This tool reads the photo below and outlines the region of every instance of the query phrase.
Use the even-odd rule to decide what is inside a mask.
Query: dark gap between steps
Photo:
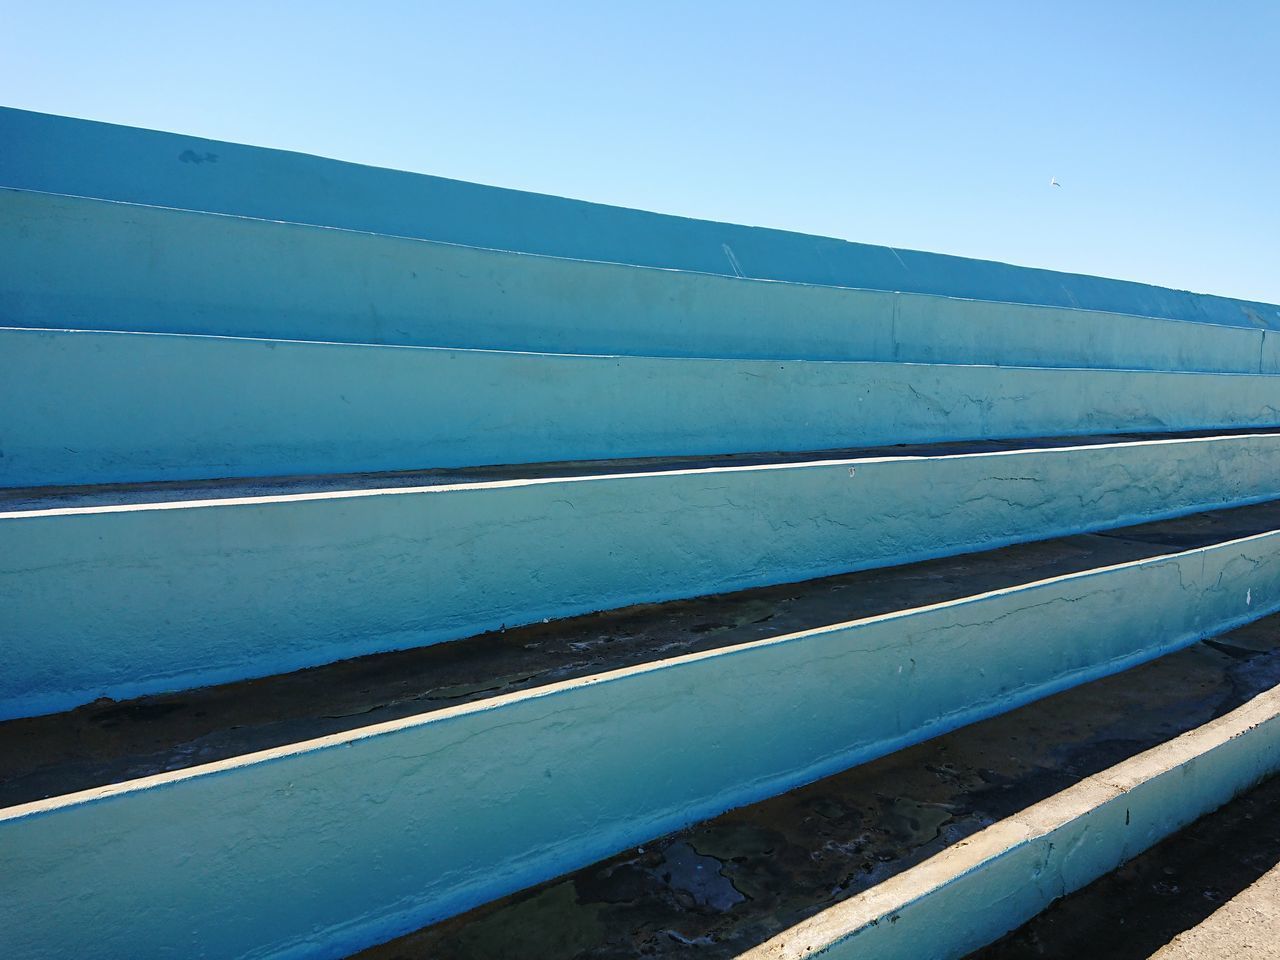
[[[1217,637],[1216,644],[1200,643],[1116,675],[1086,684],[761,802],[732,811],[357,955],[360,960],[473,960],[516,956],[530,960],[619,960],[637,957],[688,957],[727,960],[815,914],[925,860],[978,831],[1115,764],[1207,722],[1280,682],[1280,614]],[[1099,940],[1076,940],[1080,950],[1046,954],[1053,957],[1108,956]],[[1032,951],[993,954],[988,960],[1042,956]],[[1117,960],[1135,960],[1140,954],[1115,953]]]
[[[1051,577],[1197,547],[1280,528],[1280,501],[1203,513],[1095,534],[1073,536],[911,564],[687,600],[641,605],[500,631],[427,647],[367,656],[282,675],[124,701],[98,701],[65,713],[0,722],[0,807],[5,807],[433,711],[559,681],[967,596]]]

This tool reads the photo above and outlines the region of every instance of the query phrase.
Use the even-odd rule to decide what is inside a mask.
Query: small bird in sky
[[[1061,185],[1056,179],[1056,177],[1051,177],[1050,185],[1053,187],[1061,187]]]

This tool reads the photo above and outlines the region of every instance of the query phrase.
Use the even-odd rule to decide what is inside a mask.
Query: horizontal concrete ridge
[[[1197,430],[1172,433],[1125,433],[956,441],[926,444],[903,444],[796,451],[759,451],[747,453],[561,461],[393,471],[313,474],[82,485],[0,488],[0,513],[103,507],[113,509],[133,504],[181,508],[190,501],[306,497],[314,495],[340,496],[379,495],[387,492],[466,485],[613,477],[626,475],[673,474],[730,468],[773,469],[791,466],[874,459],[917,458],[1091,446],[1247,436],[1267,436],[1280,433],[1280,428],[1251,428],[1246,433],[1234,430]]]
[[[1141,284],[863,244],[782,231],[687,219],[339,162],[298,154],[9,109],[0,111],[0,140],[8,147],[0,157],[0,186],[325,226],[554,256],[805,283],[1067,307],[1249,327],[1280,328],[1277,306],[1191,293]]]
[[[8,487],[385,470],[580,459],[692,455],[988,438],[1280,425],[1280,376],[939,365],[676,359],[533,354],[128,333],[0,329],[0,409],[5,410],[0,484]],[[48,391],[50,382],[75,386],[71,397]]]
[[[1280,307],[1125,282],[647,213],[245,146],[0,108],[0,628],[0,959],[163,956],[196,960],[447,957],[664,956],[695,945],[711,960],[751,957],[959,958],[1280,766]],[[754,856],[767,882],[737,888],[731,874]],[[622,936],[606,930],[598,903],[627,914]],[[833,780],[863,784],[859,798],[832,794]],[[714,821],[720,840],[694,844]]]
[[[703,653],[938,604],[1239,539],[1280,527],[1280,501],[1247,507],[1207,512],[1108,531],[1011,545],[992,550],[658,604],[645,604],[500,630],[455,641],[366,656],[288,673],[125,700],[97,700],[67,712],[13,720],[0,727],[0,808],[389,721],[418,716],[566,680],[581,679],[690,654]]]
[[[597,610],[814,578],[1280,497],[1280,433],[1141,441],[928,456],[926,447],[909,456],[393,488],[3,510],[0,501],[0,617],[14,643],[0,682],[0,718],[63,710],[105,696],[115,699],[275,673]]]
[[[820,914],[742,956],[742,960],[796,960],[813,957],[867,960],[916,960],[921,956],[958,960],[1029,919],[1058,898],[1080,888],[1269,776],[1280,772],[1280,689],[1271,689],[1223,717],[1092,777],[950,848],[925,863]]]
[[[575,871],[361,952],[354,960],[486,960],[501,956],[536,956],[544,960],[578,960],[630,956],[669,960],[695,955],[706,960],[732,960],[842,902],[876,889],[934,856],[1105,770],[1230,713],[1272,687],[1280,673],[1280,617],[1272,616],[1109,677],[1090,682],[660,837]],[[1062,927],[1032,921],[1041,936],[1021,937],[1023,951],[995,951],[1000,958],[1045,954],[1065,960],[1132,935],[1116,956],[1147,956],[1126,950],[1135,938],[1150,945],[1148,925],[1134,923],[1146,885],[1122,909],[1113,890],[1105,912],[1078,907],[1071,911],[1071,949],[1062,950]],[[1200,878],[1163,875],[1157,867],[1148,878],[1182,886],[1183,897],[1146,893],[1165,907],[1200,898]],[[1263,858],[1280,842],[1275,826],[1240,837],[1243,856],[1250,836],[1260,841]],[[1280,793],[1279,780],[1268,803],[1252,808],[1262,816]],[[934,958],[926,940],[913,958]],[[1094,936],[1075,933],[1088,922]],[[1200,846],[1198,862],[1213,859]],[[999,910],[994,900],[977,909]]]
[[[1063,897],[1017,929],[968,956],[967,960],[1019,960],[1033,956],[1042,960],[1075,960],[1104,943],[1107,956],[1142,960],[1279,960],[1280,951],[1280,779],[1274,775],[1077,891]],[[1254,655],[1251,664],[1270,658]],[[403,960],[420,960],[406,953]]]
[[[337,957],[737,805],[747,803],[1177,648],[1280,607],[1280,533],[1273,532],[921,607],[585,677],[193,768],[17,806],[0,812],[0,839],[8,863],[0,879],[0,929],[6,955],[16,958],[56,955],[132,956],[141,942],[155,952],[204,957]],[[980,670],[956,672],[953,655],[960,649]]]
[[[10,326],[97,329],[547,352],[764,359],[857,360],[1270,373],[1280,370],[1280,342],[1264,330],[1072,309],[766,281],[514,253],[302,225],[4,189],[0,191],[0,246],[9,252],[0,265],[0,318]]]

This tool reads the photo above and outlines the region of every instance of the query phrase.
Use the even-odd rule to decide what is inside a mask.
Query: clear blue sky
[[[403,2],[137,2],[0,0],[0,102],[13,106],[310,152],[349,160],[648,209],[1146,281],[1280,303],[1280,2],[1033,2],[665,2],[658,0]]]

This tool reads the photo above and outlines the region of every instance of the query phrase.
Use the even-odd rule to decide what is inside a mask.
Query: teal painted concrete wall
[[[861,360],[1248,372],[1280,372],[1280,336],[1268,331],[1068,309],[765,281],[520,254],[323,228],[20,191],[0,189],[0,316],[8,326],[140,331],[550,352],[762,359]]]
[[[631,211],[148,131],[0,109],[0,384],[0,486],[382,470],[570,459],[797,450],[957,439],[1280,425],[1280,376],[1280,363],[1277,307],[1120,282]],[[0,955],[135,957],[337,957],[692,822],[1128,665],[1280,608],[1280,532],[551,686],[194,769],[0,811]],[[1276,496],[1280,437],[1258,436],[1043,451],[484,485],[464,489],[0,516],[0,717],[267,673],[455,637],[507,623],[896,562]]]
[[[1280,497],[1280,434],[763,468],[735,468],[575,480],[515,482],[357,496],[271,497],[238,502],[0,514],[0,623],[6,624],[10,648],[0,679],[0,718],[59,711],[106,696],[116,699],[277,673],[375,652],[453,639],[499,628],[617,607],[800,580]]]
[[[0,329],[0,486],[64,484],[391,470],[500,463],[814,449],[951,440],[1280,425],[1280,376],[937,365],[672,359],[546,355],[180,336]]]
[[[797,282],[1081,308],[1280,330],[1280,307],[1190,293],[1134,283],[849,242],[782,231],[686,219],[351,164],[285,152],[8,109],[0,110],[0,186],[298,222],[556,256]]]
[[[0,953],[13,960],[53,956],[135,957],[142,942],[152,955],[200,958],[337,957],[702,819],[1153,656],[1280,607],[1280,532],[1052,580],[954,602],[573,681],[230,761],[0,812],[0,846],[7,854],[0,876]],[[955,670],[958,652],[982,670]]]

